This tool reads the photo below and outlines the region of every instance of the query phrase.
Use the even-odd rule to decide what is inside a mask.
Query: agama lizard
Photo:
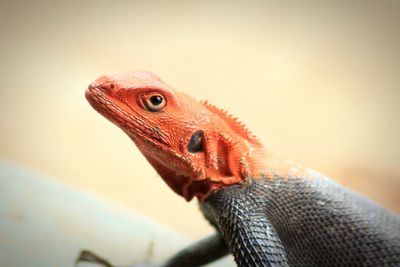
[[[96,110],[126,132],[146,158],[172,190],[188,201],[195,197],[199,200],[201,211],[216,229],[216,233],[181,251],[167,261],[163,266],[196,266],[208,263],[231,252],[238,266],[400,266],[400,218],[367,199],[339,185],[328,178],[293,163],[280,160],[264,147],[257,138],[235,118],[207,102],[200,102],[182,92],[178,92],[149,72],[138,71],[100,77],[90,84],[86,92],[86,98]]]

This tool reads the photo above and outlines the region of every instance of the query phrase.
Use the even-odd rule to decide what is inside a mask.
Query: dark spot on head
[[[187,150],[192,153],[195,153],[203,151],[204,147],[203,148],[203,143],[204,139],[203,132],[199,130],[200,131],[196,131],[191,137],[189,142],[187,146]]]

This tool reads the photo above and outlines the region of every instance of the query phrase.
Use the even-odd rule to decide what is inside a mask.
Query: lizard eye
[[[166,100],[163,95],[162,95],[159,93],[153,92],[155,93],[146,94],[142,95],[141,98],[141,103],[143,107],[147,110],[151,112],[158,112],[162,110],[162,109],[166,104]]]
[[[203,132],[201,131],[196,131],[191,137],[187,147],[188,151],[192,153],[195,153],[203,151]]]

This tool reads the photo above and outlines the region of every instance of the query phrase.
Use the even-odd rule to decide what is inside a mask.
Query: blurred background
[[[292,160],[314,169],[367,196],[396,212],[400,212],[400,118],[400,15],[399,1],[356,1],[344,2],[330,1],[177,1],[0,1],[1,55],[0,124],[1,130],[0,159],[18,165],[75,188],[114,202],[169,226],[190,238],[199,238],[213,230],[199,212],[195,201],[187,203],[168,188],[124,133],[93,110],[83,96],[88,84],[100,75],[130,70],[147,70],[156,73],[168,84],[199,99],[206,99],[238,116],[263,142],[267,147],[283,158]]]

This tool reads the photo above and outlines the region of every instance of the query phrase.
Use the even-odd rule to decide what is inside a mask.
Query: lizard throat
[[[200,181],[191,181],[187,188],[184,188],[183,195],[186,201],[190,201],[193,197],[197,197],[200,202],[204,202],[207,197],[212,193],[226,186],[228,186],[221,183],[215,183],[208,179]]]

